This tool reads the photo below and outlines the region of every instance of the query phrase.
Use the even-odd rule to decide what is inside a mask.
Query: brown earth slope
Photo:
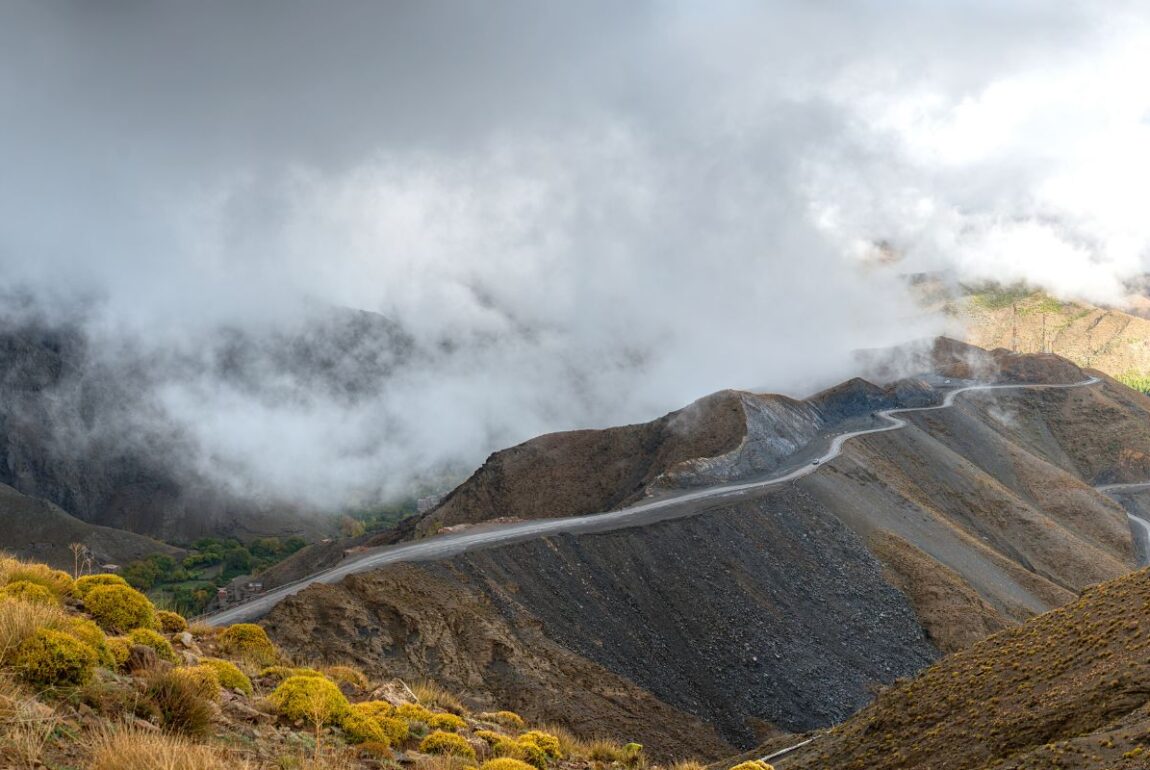
[[[948,308],[965,325],[967,342],[986,348],[1009,348],[1023,353],[1054,352],[1079,365],[1097,369],[1113,376],[1150,373],[1150,320],[1133,313],[1114,308],[1102,308],[1087,303],[1058,301],[1040,292],[998,290],[979,293],[953,301]]]
[[[1144,570],[1089,589],[1073,603],[982,641],[935,664],[919,676],[882,692],[871,706],[792,755],[774,762],[780,770],[833,767],[842,770],[941,770],[1062,768],[1066,770],[1143,770],[1150,762],[1150,665],[1146,664],[1150,641],[1150,571]]]

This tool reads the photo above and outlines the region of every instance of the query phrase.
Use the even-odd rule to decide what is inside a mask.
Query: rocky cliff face
[[[589,664],[673,710],[707,723],[733,745],[745,746],[772,730],[802,730],[833,723],[869,700],[874,688],[915,670],[940,653],[962,649],[984,636],[1071,601],[1088,585],[1123,575],[1136,561],[1125,511],[1089,485],[1133,469],[1131,458],[1150,454],[1150,401],[1110,380],[1086,388],[976,392],[962,396],[953,408],[907,415],[908,428],[853,439],[840,457],[797,482],[736,498],[694,503],[683,518],[603,534],[556,537],[462,555],[442,563],[388,569],[349,579],[338,586],[309,589],[280,604],[266,620],[273,635],[287,648],[354,660],[384,671],[431,677],[579,728],[584,704],[547,704],[546,692],[590,690],[624,723],[640,724],[639,700],[611,700],[586,672]],[[861,424],[875,408],[938,397],[919,380],[881,388],[855,382],[803,402],[723,393],[713,422],[722,441],[694,443],[677,435],[678,447],[719,447],[721,453],[659,465],[644,454],[642,475],[610,472],[597,481],[583,479],[580,513],[634,496],[636,477],[656,484],[688,470],[724,479],[770,463],[799,462],[829,427]],[[496,456],[443,506],[459,515],[490,516],[495,501],[510,500],[521,517],[556,515],[570,469],[559,460],[584,456],[583,474],[617,444],[600,436],[559,434]],[[948,342],[935,349],[936,364],[949,378],[978,372],[1041,382],[1080,382],[1087,375],[1061,358],[983,351]],[[644,734],[654,743],[677,740],[676,723],[651,718]],[[395,596],[432,584],[421,605],[397,606]],[[580,665],[545,665],[526,650],[550,660],[559,654]],[[632,434],[665,436],[649,426],[635,426]],[[484,641],[476,642],[475,627],[482,617]],[[458,617],[460,602],[476,614]]]

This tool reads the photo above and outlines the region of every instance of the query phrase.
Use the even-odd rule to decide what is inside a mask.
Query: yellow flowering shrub
[[[137,628],[128,633],[128,638],[132,644],[145,646],[154,649],[160,659],[176,664],[179,660],[169,641],[152,629],[146,628]]]
[[[263,628],[255,624],[242,623],[229,626],[221,632],[218,638],[219,648],[225,652],[262,665],[271,665],[275,663],[278,657],[278,652],[266,634]]]
[[[119,585],[99,585],[92,588],[87,594],[84,600],[85,609],[101,627],[107,631],[120,633],[137,628],[153,629],[157,626],[155,608],[145,595],[129,586]]]
[[[34,604],[49,605],[59,605],[59,597],[49,588],[41,584],[23,580],[16,580],[0,587],[0,599],[9,598]]]
[[[188,630],[188,624],[184,617],[177,613],[166,610],[156,610],[156,618],[160,629],[163,633],[170,634],[179,633]]]
[[[325,724],[340,721],[349,711],[349,704],[345,696],[333,682],[322,677],[300,676],[292,676],[283,681],[269,696],[269,700],[277,712],[291,720],[303,720],[315,723]]]
[[[433,731],[422,740],[419,746],[419,751],[428,754],[443,754],[461,757],[475,762],[476,757],[475,750],[464,737],[455,733],[440,731]]]
[[[21,676],[30,683],[42,686],[65,685],[81,685],[90,680],[97,663],[97,655],[90,647],[69,634],[46,628],[41,628],[19,645],[16,651],[14,663]]]
[[[98,586],[117,585],[130,587],[126,580],[119,575],[111,574],[97,574],[81,576],[74,581],[72,594],[81,600],[84,600],[89,592]]]
[[[253,687],[249,678],[232,662],[216,658],[205,658],[200,660],[200,665],[207,666],[214,669],[221,686],[230,689],[238,690],[247,695],[252,695]]]

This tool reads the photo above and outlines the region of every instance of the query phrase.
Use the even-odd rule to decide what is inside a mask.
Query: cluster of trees
[[[258,539],[246,545],[235,538],[203,538],[196,541],[181,562],[166,554],[154,554],[144,559],[131,562],[123,567],[121,574],[129,584],[141,591],[159,590],[171,594],[171,603],[181,611],[192,614],[201,610],[218,589],[240,575],[257,573],[303,548],[308,543],[300,537],[283,538],[269,537]]]

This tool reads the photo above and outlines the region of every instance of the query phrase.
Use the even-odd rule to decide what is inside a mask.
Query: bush
[[[0,599],[9,598],[34,604],[49,605],[59,605],[59,598],[51,589],[39,583],[35,583],[25,580],[17,580],[0,587]]]
[[[3,583],[8,583],[24,581],[41,585],[48,589],[56,596],[61,596],[69,592],[73,586],[73,579],[65,572],[53,569],[44,564],[16,562],[6,567]]]
[[[100,585],[94,587],[88,592],[84,601],[85,610],[107,631],[120,633],[139,628],[153,629],[157,626],[155,608],[145,595],[128,586],[118,585]]]
[[[115,669],[120,669],[127,663],[130,653],[132,642],[128,637],[123,636],[107,637],[106,643],[114,663]]]
[[[533,742],[520,740],[516,741],[507,740],[499,742],[492,747],[497,756],[506,756],[521,759],[536,768],[542,770],[547,767],[547,755],[543,748]]]
[[[475,762],[476,757],[475,750],[465,738],[457,734],[441,731],[435,731],[424,737],[419,746],[419,751],[430,754],[443,754],[461,757]]]
[[[487,713],[480,716],[483,718],[510,727],[517,729],[523,728],[525,723],[521,716],[514,712],[510,711],[499,711],[492,713]]]
[[[282,681],[292,676],[311,676],[315,677],[326,678],[322,673],[314,669],[308,668],[294,668],[286,666],[270,666],[261,670],[258,675],[259,678],[271,678],[278,681]]]
[[[154,630],[146,628],[136,628],[127,635],[132,644],[147,646],[155,650],[160,659],[173,663],[178,663],[178,658],[169,641]]]
[[[72,636],[90,647],[97,655],[98,665],[106,667],[113,667],[117,664],[109,647],[104,632],[92,621],[84,618],[70,617],[59,625],[59,630]]]
[[[518,740],[521,744],[525,743],[537,745],[545,754],[549,759],[558,759],[562,758],[562,754],[559,740],[556,736],[535,730],[524,733],[520,736]]]
[[[171,731],[194,736],[204,736],[209,730],[213,711],[208,698],[204,695],[201,683],[182,673],[179,668],[168,671],[153,673],[148,679],[145,689],[146,705],[151,706],[162,727]]]
[[[392,717],[396,712],[396,708],[386,701],[366,701],[352,705],[352,709],[374,718]]]
[[[453,714],[445,713],[432,714],[427,723],[430,728],[455,732],[465,729],[467,725],[464,719]]]
[[[156,617],[160,630],[168,634],[173,634],[182,632],[188,630],[188,624],[184,617],[177,613],[165,610],[156,610]]]
[[[433,714],[428,709],[421,705],[413,703],[404,703],[396,708],[395,715],[409,722],[421,722],[429,724]]]
[[[300,676],[292,676],[285,680],[269,695],[269,700],[278,713],[293,721],[303,720],[317,725],[331,723],[339,720],[349,712],[349,704],[345,696],[333,682],[322,677]]]
[[[90,680],[97,663],[97,654],[87,645],[70,635],[56,630],[42,628],[23,641],[17,649],[14,662],[22,677],[30,683],[43,686],[64,685],[81,685]]]
[[[89,592],[96,587],[110,585],[117,585],[128,587],[128,583],[123,578],[118,575],[112,574],[98,574],[92,575],[81,576],[74,581],[72,594],[81,600],[84,600]]]
[[[279,655],[263,628],[254,624],[243,623],[227,627],[219,636],[219,646],[225,652],[264,665],[270,665],[276,662]]]
[[[494,745],[498,741],[507,739],[507,736],[501,734],[493,731],[480,729],[474,732],[475,737],[483,740],[490,745]]]
[[[221,684],[215,669],[210,666],[201,664],[192,666],[187,666],[174,669],[172,673],[177,676],[184,679],[204,697],[213,701],[219,698],[221,691]]]
[[[536,770],[533,766],[520,760],[508,757],[501,757],[484,762],[480,767],[480,770]]]
[[[343,717],[341,725],[350,742],[355,743],[371,742],[390,746],[390,739],[378,719],[351,710]]]
[[[58,606],[35,604],[9,598],[0,601],[0,663],[7,664],[21,643],[42,628],[49,627],[53,628],[66,622],[69,616]]]
[[[210,667],[214,669],[221,686],[229,689],[238,690],[246,695],[252,695],[253,689],[251,681],[237,666],[229,661],[215,658],[205,658],[200,661],[201,665]]]
[[[733,766],[730,770],[774,770],[773,766],[761,760],[751,760]]]

